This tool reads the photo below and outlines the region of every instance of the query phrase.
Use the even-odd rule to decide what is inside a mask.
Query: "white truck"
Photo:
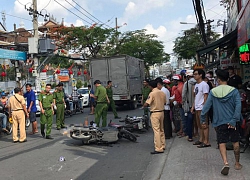
[[[121,106],[127,104],[130,109],[137,109],[138,101],[141,99],[143,82],[144,78],[144,61],[140,59],[126,55],[122,55],[118,56],[108,57],[89,59],[89,64],[91,81],[92,87],[95,80],[100,80],[105,88],[109,80],[112,81],[113,97],[116,105]]]

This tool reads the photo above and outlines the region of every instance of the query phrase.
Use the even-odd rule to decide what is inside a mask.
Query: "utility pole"
[[[39,39],[38,34],[38,17],[37,4],[37,0],[33,0],[33,31],[34,37],[36,40],[35,47],[38,48],[38,37]],[[37,68],[39,64],[38,59],[36,55],[37,54],[32,54],[34,59],[34,71],[33,75],[37,74],[36,75],[35,84],[36,90],[39,90],[41,86],[40,87],[39,72],[37,72]]]

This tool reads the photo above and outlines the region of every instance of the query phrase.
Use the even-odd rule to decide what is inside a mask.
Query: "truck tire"
[[[138,101],[136,96],[135,96],[132,98],[132,102],[130,102],[129,107],[129,109],[133,110],[137,108],[138,104]]]

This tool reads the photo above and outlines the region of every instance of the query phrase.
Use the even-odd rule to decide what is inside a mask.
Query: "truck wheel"
[[[138,104],[137,101],[134,101],[129,104],[129,108],[132,110],[136,109]]]

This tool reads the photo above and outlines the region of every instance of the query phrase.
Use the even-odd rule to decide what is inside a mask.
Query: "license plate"
[[[143,125],[142,122],[139,122],[138,124],[138,128],[141,129],[143,129]]]

